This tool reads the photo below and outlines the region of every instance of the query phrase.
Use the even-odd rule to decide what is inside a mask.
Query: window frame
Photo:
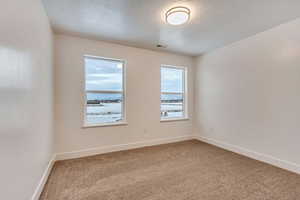
[[[122,59],[111,58],[98,56],[89,55],[85,55],[83,56],[84,66],[84,94],[84,103],[83,110],[84,108],[83,124],[83,128],[100,127],[112,126],[127,125],[126,112],[126,65],[126,61]],[[86,58],[111,61],[115,62],[119,62],[123,63],[122,74],[122,91],[106,90],[87,90],[86,87],[86,69],[85,60]],[[86,116],[87,112],[87,93],[105,93],[118,94],[122,94],[123,99],[122,100],[122,106],[121,104],[122,109],[121,112],[122,120],[121,120],[117,122],[113,122],[109,123],[110,122],[102,123],[89,124],[88,125]]]
[[[160,121],[163,122],[175,121],[188,120],[188,92],[187,88],[188,82],[188,68],[184,66],[179,66],[162,64],[160,67],[160,114],[161,112],[161,95],[164,94],[179,94],[183,96],[183,116],[181,117],[176,117],[162,118],[161,114],[160,116]],[[162,80],[162,76],[161,69],[163,68],[167,68],[183,70],[183,91],[181,92],[162,92],[162,83],[161,78]]]

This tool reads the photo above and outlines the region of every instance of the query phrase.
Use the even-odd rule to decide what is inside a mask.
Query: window
[[[124,102],[125,98],[124,93],[124,61],[110,59],[87,56],[84,57],[85,65],[85,95],[86,99],[85,108],[85,126],[101,125],[106,124],[120,123],[125,121],[124,108]]]
[[[161,69],[161,120],[177,119],[187,118],[186,105],[186,72],[186,68],[182,67],[162,66]]]

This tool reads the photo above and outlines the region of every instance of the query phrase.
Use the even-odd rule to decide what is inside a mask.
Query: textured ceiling
[[[126,45],[151,49],[157,49],[156,45],[160,44],[168,46],[163,50],[190,55],[199,55],[225,45],[242,39],[271,28],[282,23],[292,20],[300,16],[300,0],[43,0],[47,12],[55,32],[60,33],[65,33],[73,35],[113,42]],[[164,18],[165,11],[172,7],[180,5],[190,7],[192,14],[191,19],[189,23],[181,26],[172,26],[165,23]]]

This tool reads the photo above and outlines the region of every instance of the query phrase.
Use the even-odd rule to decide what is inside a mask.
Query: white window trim
[[[162,93],[163,94],[182,94],[183,96],[183,116],[181,117],[176,117],[162,118],[160,115],[160,121],[163,122],[167,122],[182,121],[189,120],[188,113],[188,87],[187,89],[188,81],[188,68],[184,66],[178,66],[162,64],[160,68],[168,68],[179,69],[183,70],[183,92],[162,92],[161,89],[162,89],[161,86],[162,83],[160,83],[160,97]],[[161,75],[162,77],[161,70],[160,71],[160,82],[161,80]],[[160,112],[161,110],[161,105],[160,107]]]
[[[86,67],[84,62],[84,79],[83,77],[84,83],[84,97],[83,116],[83,128],[108,127],[106,126],[117,126],[126,125],[128,124],[126,118],[126,91],[126,61],[121,59],[110,58],[97,56],[88,55],[84,55],[82,60],[85,60],[85,58],[99,59],[104,60],[121,62],[123,63],[122,76],[122,91],[99,90],[86,90]],[[107,123],[100,123],[90,124],[86,123],[86,119],[87,101],[87,93],[105,93],[118,94],[122,94],[123,98],[122,105],[122,120],[117,122]]]

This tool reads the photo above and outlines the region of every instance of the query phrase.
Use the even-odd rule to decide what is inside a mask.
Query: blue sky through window
[[[183,117],[184,113],[184,104],[183,106],[184,98],[184,69],[167,67],[161,67],[161,117],[162,119],[175,118],[179,118]],[[172,93],[170,94],[167,93]]]
[[[161,70],[161,92],[176,92],[180,93],[183,92],[183,76],[184,70],[182,69],[170,68],[166,67],[162,67]]]
[[[122,78],[123,62],[119,61],[106,60],[104,59],[90,58],[86,57],[85,59],[86,75],[86,90],[96,90],[117,91],[122,91]]]

